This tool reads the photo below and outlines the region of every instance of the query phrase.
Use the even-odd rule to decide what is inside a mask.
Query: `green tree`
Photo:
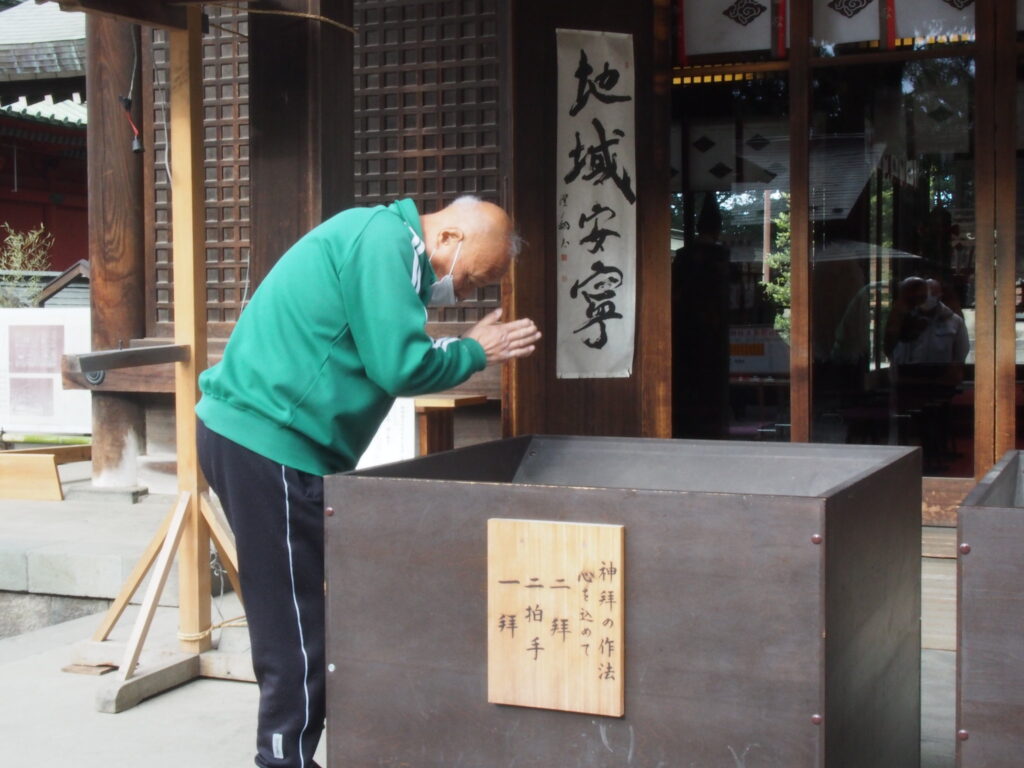
[[[775,308],[774,328],[788,344],[790,339],[791,286],[790,282],[791,264],[791,251],[790,214],[788,209],[789,194],[782,195],[785,202],[786,209],[773,217],[772,221],[775,232],[773,243],[774,248],[767,258],[770,275],[768,280],[760,282],[767,298]]]
[[[0,273],[4,273],[9,282],[18,285],[17,289],[9,287],[0,287],[0,307],[17,307],[32,306],[42,284],[42,278],[34,273],[51,270],[49,252],[55,240],[41,223],[36,229],[25,232],[16,231],[6,221],[0,227],[3,231],[2,242],[0,246]]]

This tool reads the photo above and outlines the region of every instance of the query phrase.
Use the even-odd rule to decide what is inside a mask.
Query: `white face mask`
[[[435,282],[431,287],[428,305],[432,307],[439,306],[446,306],[456,304],[458,301],[454,286],[453,274],[455,265],[461,252],[462,240],[457,245],[455,256],[452,261],[449,273]]]

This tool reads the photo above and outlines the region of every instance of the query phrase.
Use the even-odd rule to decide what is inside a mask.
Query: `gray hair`
[[[513,226],[510,230],[507,241],[507,249],[509,257],[513,261],[517,259],[520,254],[525,243],[523,239]],[[470,208],[475,207],[487,201],[474,194],[465,194],[456,198],[450,205],[459,208]]]
[[[508,239],[508,251],[510,259],[514,261],[518,258],[526,242],[514,227],[510,232]]]

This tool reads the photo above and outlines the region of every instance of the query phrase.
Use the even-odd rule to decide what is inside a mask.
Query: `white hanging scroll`
[[[556,182],[557,324],[556,375],[560,378],[618,378],[631,376],[635,330],[636,244],[635,81],[632,35],[576,30],[557,30],[558,74]]]

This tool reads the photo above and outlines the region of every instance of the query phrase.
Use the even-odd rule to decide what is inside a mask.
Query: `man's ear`
[[[448,226],[442,229],[438,235],[438,246],[453,246],[460,241],[464,239],[464,233],[461,228]]]

